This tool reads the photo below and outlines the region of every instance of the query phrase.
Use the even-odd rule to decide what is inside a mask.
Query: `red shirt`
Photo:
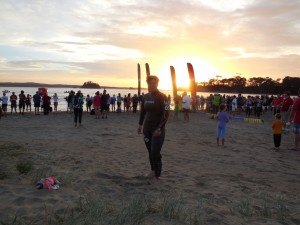
[[[282,103],[281,110],[281,112],[285,112],[289,110],[288,109],[293,105],[293,99],[292,101],[291,97],[288,97],[284,99]]]
[[[16,101],[17,100],[17,96],[15,95],[11,95],[10,97],[10,101]]]
[[[101,99],[100,95],[95,95],[94,98],[94,107],[100,107],[101,103]]]
[[[45,95],[42,97],[43,103],[44,104],[50,104],[50,101],[51,97],[47,95]]]
[[[273,101],[273,105],[276,106],[280,105],[282,103],[283,99],[282,97],[276,97]]]
[[[295,101],[293,107],[293,109],[295,112],[293,120],[294,120],[294,123],[299,124],[300,124],[300,97],[298,97]]]

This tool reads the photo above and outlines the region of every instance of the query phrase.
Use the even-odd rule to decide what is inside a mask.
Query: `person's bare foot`
[[[150,172],[144,176],[148,177],[146,178],[151,178],[155,177],[155,171],[152,171]]]
[[[159,184],[161,180],[161,178],[159,177],[154,176],[154,178],[153,176],[150,180],[149,178],[148,184],[151,185]]]

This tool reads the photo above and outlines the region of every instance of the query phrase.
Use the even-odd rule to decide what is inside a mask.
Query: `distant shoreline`
[[[58,84],[49,84],[30,82],[21,83],[15,82],[0,82],[0,86],[3,87],[50,87],[67,88],[75,88],[92,89],[96,89],[98,88],[83,88],[82,85],[76,85]],[[105,89],[105,88],[110,89],[129,89],[136,90],[139,88],[129,87],[117,87],[103,86],[98,89]],[[147,88],[143,88],[141,89],[145,89]]]

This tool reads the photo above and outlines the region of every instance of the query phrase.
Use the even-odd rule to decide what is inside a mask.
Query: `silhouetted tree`
[[[101,88],[99,84],[97,83],[92,82],[94,81],[86,81],[88,82],[84,82],[84,85],[83,83],[82,88]]]

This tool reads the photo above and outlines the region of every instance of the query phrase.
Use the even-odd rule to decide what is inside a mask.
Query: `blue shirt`
[[[218,121],[218,125],[221,126],[226,126],[226,123],[230,122],[229,121],[228,114],[225,112],[218,112],[217,117]]]

